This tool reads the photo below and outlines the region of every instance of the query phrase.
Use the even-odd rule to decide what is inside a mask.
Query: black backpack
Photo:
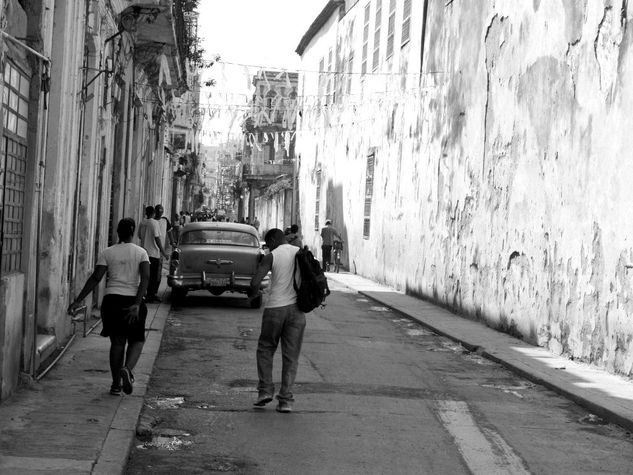
[[[297,305],[302,312],[310,312],[320,306],[325,306],[325,299],[330,293],[327,281],[319,263],[315,258],[306,245],[296,253],[295,260],[295,272],[293,280],[294,288],[297,294]],[[297,267],[301,278],[300,284],[298,286],[296,275]]]

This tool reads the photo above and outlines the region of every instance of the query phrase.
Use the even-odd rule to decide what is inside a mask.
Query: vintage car
[[[261,245],[257,230],[250,225],[224,222],[196,222],[187,224],[181,228],[177,246],[170,255],[170,268],[168,279],[173,301],[182,301],[190,290],[208,290],[214,295],[219,295],[227,291],[246,293],[259,263],[265,252]],[[260,308],[262,301],[261,295],[250,301],[251,308]],[[262,283],[262,287],[267,287],[269,280],[268,275]]]

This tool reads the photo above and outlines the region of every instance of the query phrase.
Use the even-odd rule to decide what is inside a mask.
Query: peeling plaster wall
[[[558,353],[628,375],[633,374],[633,269],[633,225],[628,217],[633,206],[633,167],[630,163],[633,100],[632,7],[622,0],[604,1],[570,0],[532,1],[442,2],[430,0],[423,71],[418,92],[403,96],[391,82],[368,77],[364,89],[395,89],[381,101],[366,100],[367,106],[343,106],[321,114],[307,114],[297,145],[302,155],[300,178],[302,222],[314,223],[316,170],[322,169],[321,217],[325,212],[346,235],[349,269],[439,303]],[[366,157],[373,148],[376,155],[370,238],[362,239]],[[419,20],[412,28],[412,42],[391,67],[396,70],[408,61],[408,72],[419,71],[421,25]],[[366,2],[359,2],[344,18],[337,31],[345,31],[345,21],[359,17]],[[316,230],[304,229],[306,243],[317,249],[321,245]],[[316,58],[308,48],[303,58],[305,69],[313,69]],[[421,19],[422,1],[413,1],[413,16]],[[302,94],[317,93],[307,85]],[[326,127],[317,131],[317,122],[326,122]]]

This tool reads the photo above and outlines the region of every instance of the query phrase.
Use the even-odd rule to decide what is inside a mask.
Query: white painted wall
[[[401,76],[372,76],[364,91],[390,91],[319,113],[305,114],[299,138],[301,211],[305,241],[316,249],[321,243],[312,226],[315,202],[315,170],[322,169],[321,218],[330,217],[346,237],[350,266],[359,273],[439,303],[562,354],[629,375],[633,372],[633,281],[632,225],[628,217],[633,204],[633,168],[630,164],[633,56],[630,52],[632,7],[623,2],[508,1],[429,3],[424,72],[415,90],[403,93],[397,86]],[[377,151],[370,239],[362,239],[366,157],[370,149]],[[412,42],[399,53],[408,55],[411,78],[419,71],[422,0],[413,0]],[[313,69],[323,49],[333,41],[333,26],[328,24],[303,55],[303,69]],[[338,29],[345,32],[345,22],[361,13],[365,2],[360,2],[345,16]],[[306,77],[304,94],[315,94],[315,81]]]

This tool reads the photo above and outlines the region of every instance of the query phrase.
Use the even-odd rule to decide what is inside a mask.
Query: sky
[[[326,4],[328,0],[200,0],[199,9],[199,35],[203,38],[205,51],[210,54],[219,53],[224,61],[290,68],[299,68],[299,57],[294,51],[308,28]]]
[[[206,118],[203,123],[207,131],[201,138],[203,143],[211,144],[224,142],[231,135],[239,132],[240,115],[231,110],[246,102],[252,94],[252,77],[260,68],[296,70],[300,68],[300,59],[295,50],[304,34],[326,4],[328,0],[200,0],[198,32],[205,52],[205,59],[211,60],[218,54],[222,60],[202,73],[202,82],[213,78],[217,84],[210,88],[203,87],[201,97],[201,107],[214,108],[216,112],[213,119]],[[225,106],[214,107],[220,104]]]

